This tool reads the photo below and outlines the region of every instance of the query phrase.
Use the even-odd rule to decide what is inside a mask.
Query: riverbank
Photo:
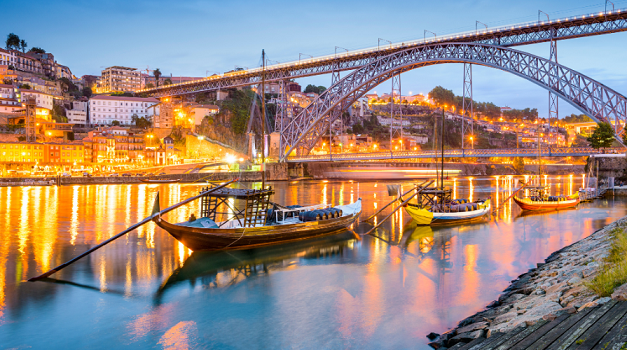
[[[457,327],[441,335],[432,333],[428,336],[432,341],[429,345],[438,350],[454,346],[459,343],[468,343],[478,338],[489,337],[524,327],[531,327],[542,321],[551,321],[563,315],[576,314],[607,303],[613,300],[623,301],[627,300],[627,283],[615,289],[611,295],[606,287],[603,293],[598,287],[600,274],[606,274],[605,261],[611,254],[617,254],[615,242],[617,233],[627,229],[627,217],[624,217],[587,237],[571,245],[554,252],[541,264],[516,278],[499,298],[488,305],[486,309],[461,321]],[[598,295],[593,289],[602,294]]]

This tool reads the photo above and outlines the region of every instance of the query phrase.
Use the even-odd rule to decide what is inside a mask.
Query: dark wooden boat
[[[294,208],[280,206],[273,203],[273,208],[268,208],[270,203],[269,196],[274,193],[271,189],[261,190],[229,189],[225,188],[201,197],[201,219],[176,224],[168,222],[160,217],[153,219],[158,226],[165,230],[187,247],[195,251],[202,250],[225,250],[246,249],[302,240],[327,235],[336,234],[342,232],[355,221],[361,212],[361,198],[352,204],[333,207],[336,211],[336,217],[305,221],[299,218],[299,214],[320,210],[321,205]],[[228,219],[221,222],[216,222],[215,218],[221,214]],[[244,204],[238,208],[235,204],[238,200]]]
[[[140,179],[141,182],[145,183],[158,184],[162,184],[177,183],[181,181],[180,177],[179,179]]]

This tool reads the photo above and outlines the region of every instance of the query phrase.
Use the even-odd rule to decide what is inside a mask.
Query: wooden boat
[[[158,184],[162,184],[177,183],[181,181],[180,177],[179,179],[140,179],[141,182],[145,183]]]
[[[271,189],[261,190],[253,190],[224,188],[201,197],[201,218],[194,220],[175,224],[166,221],[160,217],[153,219],[157,225],[192,250],[226,250],[245,249],[295,241],[342,232],[355,221],[361,212],[361,198],[351,204],[329,208],[325,205],[284,207],[273,203],[273,207],[269,209],[269,197],[275,192]],[[219,214],[227,219],[220,222],[214,221]],[[237,201],[244,204],[237,207]],[[218,211],[226,208],[225,212]]]
[[[417,203],[408,203],[405,209],[408,214],[416,221],[417,225],[444,225],[468,223],[483,220],[486,215],[490,213],[491,209],[491,199],[477,200],[472,202],[466,199],[451,199],[451,189],[439,189],[429,188],[422,191],[418,196]]]
[[[524,211],[547,211],[567,209],[576,207],[580,203],[579,193],[577,192],[569,196],[549,196],[549,189],[545,186],[536,186],[525,189],[528,191],[529,195],[525,197],[514,196],[513,199],[520,208]]]

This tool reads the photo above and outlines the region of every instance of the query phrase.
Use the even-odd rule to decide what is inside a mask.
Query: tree
[[[63,123],[67,122],[66,111],[64,107],[58,104],[53,104],[53,108],[51,112],[51,116],[53,120],[57,121],[55,122]]]
[[[136,126],[140,128],[144,128],[144,129],[152,127],[152,122],[150,118],[148,117],[140,117],[136,114],[132,114],[132,120],[135,125]]]
[[[614,131],[612,127],[609,123],[605,123],[601,122],[603,123],[599,123],[597,127],[591,136],[587,138],[587,140],[591,147],[597,149],[602,148],[606,148],[611,146],[614,140]]]
[[[20,46],[21,48],[23,53],[25,53],[25,50],[27,46],[27,42],[26,41],[22,39],[21,41],[20,39]]]
[[[19,86],[20,89],[25,89],[30,90],[31,88],[32,87],[28,84],[25,83],[20,85]]]
[[[440,86],[436,86],[428,95],[430,99],[432,99],[436,104],[443,105],[447,105],[451,106],[455,105],[455,96],[452,90],[448,90]]]
[[[38,47],[30,47],[32,48],[28,51],[31,52],[40,54],[44,54],[47,52],[43,49]]]
[[[17,49],[16,50],[20,48],[20,41],[19,36],[13,33],[9,33],[7,37],[5,44],[7,50],[13,49]]]
[[[172,83],[171,79],[170,78],[166,78],[164,81],[164,85],[171,85]]]
[[[145,87],[145,88],[150,89],[154,88],[155,86],[155,85],[151,83],[147,83]]]
[[[326,87],[322,86],[317,86],[310,84],[308,85],[307,85],[304,91],[306,93],[311,93],[322,94],[326,89]]]
[[[78,87],[70,80],[66,77],[61,77],[63,78],[58,79],[61,84],[63,92],[64,91],[77,91],[78,89]]]
[[[513,161],[513,167],[515,171],[519,174],[524,174],[525,172],[524,165],[525,167],[524,159],[521,157],[515,157]]]
[[[157,68],[153,71],[153,75],[155,78],[156,85],[158,88],[159,84],[159,80],[162,74],[159,68]]]
[[[83,96],[88,97],[88,98],[92,96],[93,93],[91,87],[87,86],[85,86],[84,88],[83,86],[82,92]]]
[[[14,81],[10,78],[7,77],[3,78],[3,84],[7,85],[11,85],[13,82]]]
[[[114,120],[110,123],[114,126],[119,126],[120,124],[121,123],[117,120]]]

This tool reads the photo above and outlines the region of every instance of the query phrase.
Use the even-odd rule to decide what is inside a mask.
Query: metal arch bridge
[[[316,155],[294,156],[287,157],[287,162],[313,162],[336,161],[359,161],[382,160],[407,159],[436,159],[442,156],[441,151],[433,150],[419,151],[400,151],[388,152],[354,153],[345,153]],[[444,158],[478,158],[501,157],[535,157],[539,156],[538,149],[530,148],[520,148],[516,149],[466,149],[444,150]],[[608,149],[604,151],[591,148],[549,148],[540,150],[540,154],[544,157],[569,157],[588,156],[597,154],[620,153],[624,154],[626,148],[618,148]]]
[[[280,150],[286,150],[281,159],[295,151],[301,154],[309,152],[333,121],[347,108],[373,88],[399,74],[416,68],[443,63],[471,63],[499,69],[514,74],[532,82],[557,95],[597,122],[613,122],[617,132],[622,129],[627,113],[627,100],[623,95],[584,75],[552,61],[528,53],[499,46],[471,43],[446,43],[422,46],[393,53],[358,69],[352,72],[331,86],[297,115],[279,128],[281,132]]]
[[[549,21],[537,21],[510,25],[477,31],[465,32],[422,40],[418,40],[358,50],[267,66],[265,71],[266,81],[281,81],[289,79],[354,70],[396,52],[428,45],[456,42],[479,43],[507,47],[561,40],[627,31],[627,9],[563,18]],[[249,69],[251,70],[236,71],[189,82],[142,90],[135,92],[153,97],[178,96],[235,87],[260,84],[262,68]]]

